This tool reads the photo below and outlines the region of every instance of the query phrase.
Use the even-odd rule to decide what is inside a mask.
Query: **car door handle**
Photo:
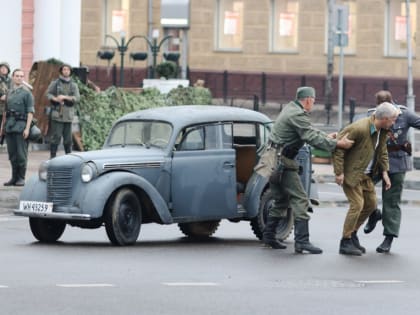
[[[234,168],[235,166],[235,164],[231,162],[225,162],[223,165],[224,168]]]

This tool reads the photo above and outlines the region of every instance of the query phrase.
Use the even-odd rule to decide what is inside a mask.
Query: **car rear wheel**
[[[29,222],[31,231],[33,235],[38,241],[46,243],[52,243],[57,241],[62,235],[66,227],[66,223],[62,221],[51,219],[29,218]]]
[[[140,203],[135,193],[131,190],[127,188],[123,188],[116,193],[106,210],[105,219],[105,226],[107,235],[112,244],[121,246],[134,244],[137,240],[140,230],[142,219],[142,211]]]
[[[179,227],[183,234],[191,238],[206,238],[211,236],[217,229],[220,223],[220,220],[216,220],[214,221],[193,222],[189,223],[182,223],[178,224]]]
[[[251,220],[250,224],[253,231],[257,238],[262,239],[262,235],[269,212],[269,210],[273,204],[273,198],[270,190],[266,190],[263,194],[260,201],[259,211],[257,216]],[[286,216],[280,220],[277,228],[276,237],[277,239],[284,240],[289,236],[293,228],[294,219],[293,214],[291,208],[288,208]]]

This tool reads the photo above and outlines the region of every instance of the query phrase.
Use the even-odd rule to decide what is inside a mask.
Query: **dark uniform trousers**
[[[6,136],[8,155],[9,159],[11,163],[13,172],[21,172],[21,174],[14,174],[23,179],[25,178],[26,169],[27,165],[28,141],[24,139],[22,133],[7,133]]]
[[[398,237],[401,219],[401,210],[400,206],[401,198],[405,176],[406,172],[401,172],[397,173],[389,174],[392,185],[389,190],[385,190],[383,185],[382,192],[382,220],[384,228],[383,234],[391,236]]]

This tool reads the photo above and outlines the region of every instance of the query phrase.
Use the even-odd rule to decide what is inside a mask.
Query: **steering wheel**
[[[166,139],[160,138],[155,138],[150,141],[151,146],[152,145],[159,146],[165,146],[169,143],[168,142]]]

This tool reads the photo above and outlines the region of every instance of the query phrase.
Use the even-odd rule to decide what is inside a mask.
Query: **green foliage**
[[[78,109],[78,113],[82,136],[82,139],[85,150],[93,150],[101,148],[112,125],[117,119],[127,113],[143,109],[172,105],[211,104],[211,94],[209,90],[205,88],[195,88],[191,87],[185,88],[180,87],[171,91],[166,95],[153,88],[144,89],[143,93],[135,93],[130,91],[126,91],[115,87],[111,87],[104,91],[97,93],[79,81],[78,82],[81,97]]]
[[[176,78],[178,74],[178,68],[177,64],[171,61],[164,61],[156,66],[156,72],[158,75],[158,77],[163,77],[167,79]]]

